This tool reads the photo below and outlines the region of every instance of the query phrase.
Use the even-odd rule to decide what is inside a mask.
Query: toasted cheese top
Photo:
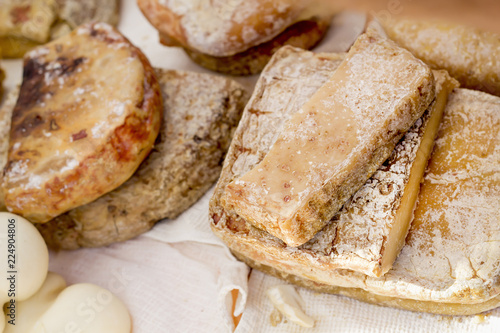
[[[53,215],[92,200],[119,185],[129,177],[150,149],[158,132],[161,107],[158,88],[146,58],[120,34],[109,25],[98,23],[81,26],[70,34],[32,51],[25,57],[23,79],[18,100],[12,115],[9,155],[3,185],[6,190],[6,204],[9,209],[35,220],[49,219],[38,216]]]

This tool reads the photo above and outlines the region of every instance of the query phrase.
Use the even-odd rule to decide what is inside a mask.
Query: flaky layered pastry
[[[163,116],[164,120],[153,150],[136,172],[129,180],[115,190],[88,204],[76,208],[44,224],[36,225],[51,248],[74,249],[81,247],[95,247],[129,239],[149,230],[156,222],[164,218],[174,218],[198,200],[218,178],[222,167],[222,161],[249,95],[234,81],[213,75],[188,72],[156,69],[156,73],[161,86],[164,103]]]
[[[449,98],[434,150],[419,197],[414,219],[405,244],[392,269],[379,278],[345,269],[335,269],[334,263],[339,253],[335,246],[343,236],[337,232],[339,221],[331,223],[306,244],[297,248],[288,246],[268,233],[256,228],[240,217],[224,210],[219,202],[225,185],[257,164],[263,157],[276,137],[276,128],[280,128],[290,109],[299,108],[309,98],[298,92],[308,91],[310,96],[328,76],[324,71],[332,71],[336,65],[329,55],[301,52],[295,55],[288,49],[276,55],[258,83],[253,97],[244,115],[228,154],[221,177],[210,203],[210,217],[212,230],[224,240],[236,255],[253,267],[312,289],[346,295],[368,302],[412,310],[448,314],[474,314],[497,307],[500,303],[500,288],[498,280],[500,261],[497,223],[500,217],[499,149],[500,141],[500,99],[484,93],[456,88]],[[278,96],[293,101],[276,112],[260,112],[268,109],[270,96]],[[360,235],[370,236],[378,234],[384,228],[372,221]]]
[[[465,26],[455,24],[408,20],[385,20],[381,22],[388,36],[410,51],[435,69],[446,69],[452,76],[458,80],[463,87],[480,90],[500,97],[500,35]]]
[[[32,51],[25,57],[23,79],[18,99],[12,115],[8,160],[4,170],[3,185],[6,206],[10,211],[24,216],[33,222],[45,222],[66,211],[92,201],[122,184],[131,176],[150,151],[159,132],[162,110],[160,89],[152,68],[144,55],[116,30],[107,24],[96,23],[82,26],[70,34]]]
[[[252,169],[228,184],[221,199],[221,203],[227,211],[233,211],[247,221],[277,237],[290,246],[298,246],[311,239],[341,208],[348,198],[354,194],[389,156],[400,138],[424,112],[434,98],[434,78],[429,68],[405,49],[400,48],[393,42],[380,36],[372,30],[358,38],[342,63],[325,83],[287,121],[264,159]]]

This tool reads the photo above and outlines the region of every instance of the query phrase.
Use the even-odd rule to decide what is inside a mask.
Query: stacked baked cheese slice
[[[499,178],[500,99],[485,93],[456,88],[459,84],[444,71],[434,71],[428,81],[426,66],[397,46],[371,31],[359,38],[347,55],[317,54],[292,48],[284,48],[275,55],[264,71],[248,104],[227,156],[220,179],[210,204],[210,218],[213,231],[226,242],[235,255],[253,267],[316,290],[343,294],[370,302],[421,311],[450,314],[468,314],[481,312],[499,306],[500,290],[497,279],[500,261],[498,235],[500,183]],[[378,152],[396,140],[386,157],[370,164],[355,164],[353,156],[360,151],[357,140],[349,141],[349,126],[362,140],[369,140],[378,131],[397,132],[396,139],[386,136],[370,142],[371,151],[363,161],[375,160]],[[339,142],[346,137],[349,144],[339,144],[332,155],[322,147],[311,157],[318,145],[299,142],[298,136],[320,130],[333,130],[328,137]],[[282,168],[284,160],[293,153],[298,160],[297,169]],[[360,107],[365,119],[353,120],[348,112]],[[304,115],[312,110],[326,117],[313,121]],[[304,167],[304,163],[326,164],[324,169]],[[294,183],[308,193],[290,192]],[[389,114],[396,114],[397,123],[382,118]],[[269,177],[261,170],[278,169]],[[411,120],[412,109],[419,109],[418,116]],[[365,59],[362,65],[355,62],[357,55]],[[407,119],[408,127],[402,126],[402,119]],[[339,191],[331,191],[333,181]],[[335,154],[346,154],[335,161]],[[405,72],[396,78],[394,72]]]

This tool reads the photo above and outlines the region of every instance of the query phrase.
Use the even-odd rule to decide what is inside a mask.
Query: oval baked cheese
[[[331,2],[327,0],[244,0],[219,1],[205,0],[137,0],[138,6],[149,21],[160,33],[162,43],[169,46],[180,46],[201,53],[216,57],[232,56],[262,43],[268,42],[281,33],[288,27],[295,23],[312,18],[330,18],[334,11]]]
[[[159,86],[152,68],[145,56],[115,29],[105,23],[96,23],[81,26],[70,34],[34,50],[27,54],[24,61],[24,71],[20,94],[13,112],[8,159],[4,172],[3,186],[5,193],[5,203],[9,211],[20,214],[34,222],[45,222],[58,215],[78,206],[88,203],[119,186],[131,176],[150,151],[159,132],[162,110]]]

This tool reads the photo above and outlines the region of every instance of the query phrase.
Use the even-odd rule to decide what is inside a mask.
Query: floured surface
[[[86,205],[78,207],[38,227],[49,246],[53,248],[72,249],[80,247],[95,247],[129,239],[147,231],[158,221],[165,218],[174,219],[202,196],[216,180],[219,176],[223,159],[248,97],[246,91],[237,83],[229,79],[201,73],[157,69],[156,73],[162,90],[164,104],[163,121],[159,136],[152,151],[133,176],[119,188]]]
[[[323,0],[308,1],[304,0],[293,1],[289,0],[236,0],[230,1],[190,0],[138,0],[139,6],[147,18],[161,33],[172,38],[171,45],[178,44],[202,53],[214,56],[229,56],[244,51],[249,48],[272,39],[292,24],[298,21],[316,16],[330,16],[331,12],[328,2]]]
[[[322,230],[323,243],[314,244],[314,240],[299,248],[287,247],[278,239],[252,226],[239,217],[225,212],[219,202],[225,184],[256,165],[277,136],[274,129],[282,125],[266,128],[264,117],[271,119],[272,113],[261,114],[259,126],[248,130],[253,114],[246,112],[236,135],[210,205],[212,228],[233,250],[260,264],[273,266],[285,274],[298,275],[307,281],[309,288],[318,288],[318,283],[324,283],[322,291],[328,290],[328,285],[360,288],[375,294],[434,302],[481,303],[499,294],[499,287],[495,277],[498,273],[498,246],[496,233],[499,210],[494,211],[486,206],[482,212],[476,212],[484,221],[477,220],[476,233],[473,237],[467,229],[460,228],[461,220],[448,220],[449,230],[456,231],[451,240],[439,236],[429,243],[430,235],[442,236],[436,232],[442,227],[412,227],[409,240],[391,270],[383,278],[375,278],[344,270],[336,270],[332,258],[333,249],[328,247],[336,236],[336,224],[331,224]],[[483,174],[484,183],[478,183],[476,188],[488,188],[493,198],[498,185],[498,137],[500,110],[500,99],[481,93],[458,88],[452,96],[446,112],[452,116],[458,108],[467,108],[466,112],[457,113],[459,119],[466,116],[468,127],[457,132],[483,133],[484,141],[470,136],[468,146],[460,146],[466,149],[482,149],[486,145],[492,154],[479,161],[486,168],[497,171]],[[280,88],[280,95],[285,99],[294,97],[295,82],[288,79],[286,73],[293,70],[286,58],[278,62],[276,58],[268,68],[273,77],[282,79],[281,84],[274,83],[271,87]],[[472,250],[477,251],[475,257],[484,260],[481,273],[485,279],[475,278],[467,268]],[[333,69],[323,65],[313,69],[319,63],[304,58],[311,53],[305,52],[301,64],[316,74]],[[301,83],[312,82],[318,84],[319,77],[309,81],[306,76],[296,80]],[[256,87],[263,91],[267,69]],[[262,92],[252,97],[251,104],[261,100]],[[266,146],[256,138],[269,136]],[[458,239],[465,244],[477,244],[474,246],[460,245],[453,239]],[[448,122],[452,123],[458,120],[447,116]],[[453,210],[447,210],[446,215],[454,216]],[[446,256],[455,256],[453,261],[446,260]],[[489,129],[480,127],[497,123]],[[296,67],[301,67],[295,56]],[[470,191],[462,195],[471,195]],[[499,201],[496,196],[496,208]],[[476,209],[483,209],[479,204]],[[492,182],[497,182],[493,187]]]
[[[159,88],[152,69],[144,55],[117,31],[107,24],[97,23],[82,26],[70,34],[30,52],[25,58],[23,80],[18,100],[13,112],[10,135],[9,158],[4,175],[5,202],[9,209],[28,218],[33,222],[43,222],[70,209],[90,201],[115,188],[128,179],[151,149],[160,127],[161,103]]]
[[[481,90],[500,97],[500,35],[461,25],[422,21],[402,20],[392,20],[387,22],[383,21],[383,25],[390,37],[436,69],[445,69],[460,82],[463,87]]]
[[[288,45],[308,50],[314,47],[324,36],[327,31],[332,17],[327,17],[321,19],[314,17],[307,20],[303,20],[295,23],[288,27],[274,38],[268,41],[249,48],[244,51],[231,56],[219,57],[212,56],[186,48],[183,49],[193,61],[205,68],[225,74],[234,75],[248,75],[260,73],[275,52],[284,45]],[[160,34],[160,41],[165,37]]]
[[[253,169],[227,186],[221,203],[228,210],[233,210],[247,221],[294,246],[300,245],[311,239],[338,211],[349,197],[369,178],[390,154],[398,140],[422,114],[434,98],[434,79],[428,67],[406,50],[370,31],[359,38],[348,54],[345,60],[322,87],[288,120],[278,138],[264,159]]]
[[[234,332],[224,326],[224,320],[231,322],[231,302],[216,292],[221,288],[239,285],[241,296],[238,302],[242,309],[246,303],[244,325],[235,332],[246,332],[259,330],[260,324],[268,323],[271,304],[264,295],[262,301],[266,307],[254,302],[261,300],[259,291],[284,282],[262,273],[262,280],[250,280],[248,292],[252,301],[245,301],[248,273],[243,263],[229,260],[221,246],[206,245],[210,240],[217,241],[211,234],[206,220],[209,195],[206,196],[179,218],[159,224],[145,236],[139,236],[143,241],[135,247],[136,239],[98,249],[84,249],[74,252],[63,251],[50,253],[52,269],[58,272],[71,282],[92,282],[111,289],[125,301],[133,317],[135,333],[164,332],[166,327],[180,332],[198,330],[209,332]],[[423,330],[430,332],[493,332],[499,324],[500,310],[496,310],[479,317],[454,317],[422,314],[370,305],[347,298],[298,289],[307,304],[306,313],[312,315],[316,321],[315,331],[320,331],[323,326],[327,332],[333,327],[346,332],[373,332],[373,327],[384,327],[388,330],[419,332]],[[123,19],[120,23],[121,31],[144,51],[154,66],[203,71],[186,57],[180,48],[167,48],[158,44],[156,32],[140,13],[134,0],[125,0],[121,12]],[[7,61],[1,63],[8,74],[12,73],[5,82],[7,88],[19,84],[21,71],[19,61]],[[294,326],[298,332],[306,332],[292,323],[282,323],[273,331],[289,333]],[[228,278],[232,271],[227,265],[228,260],[233,266],[238,265],[243,269]],[[195,240],[191,234],[202,228],[205,232],[202,237]],[[192,257],[185,256],[187,246],[192,250]],[[237,79],[245,83],[248,78]],[[126,286],[121,285],[119,281],[125,281]],[[172,230],[169,226],[178,226]]]

